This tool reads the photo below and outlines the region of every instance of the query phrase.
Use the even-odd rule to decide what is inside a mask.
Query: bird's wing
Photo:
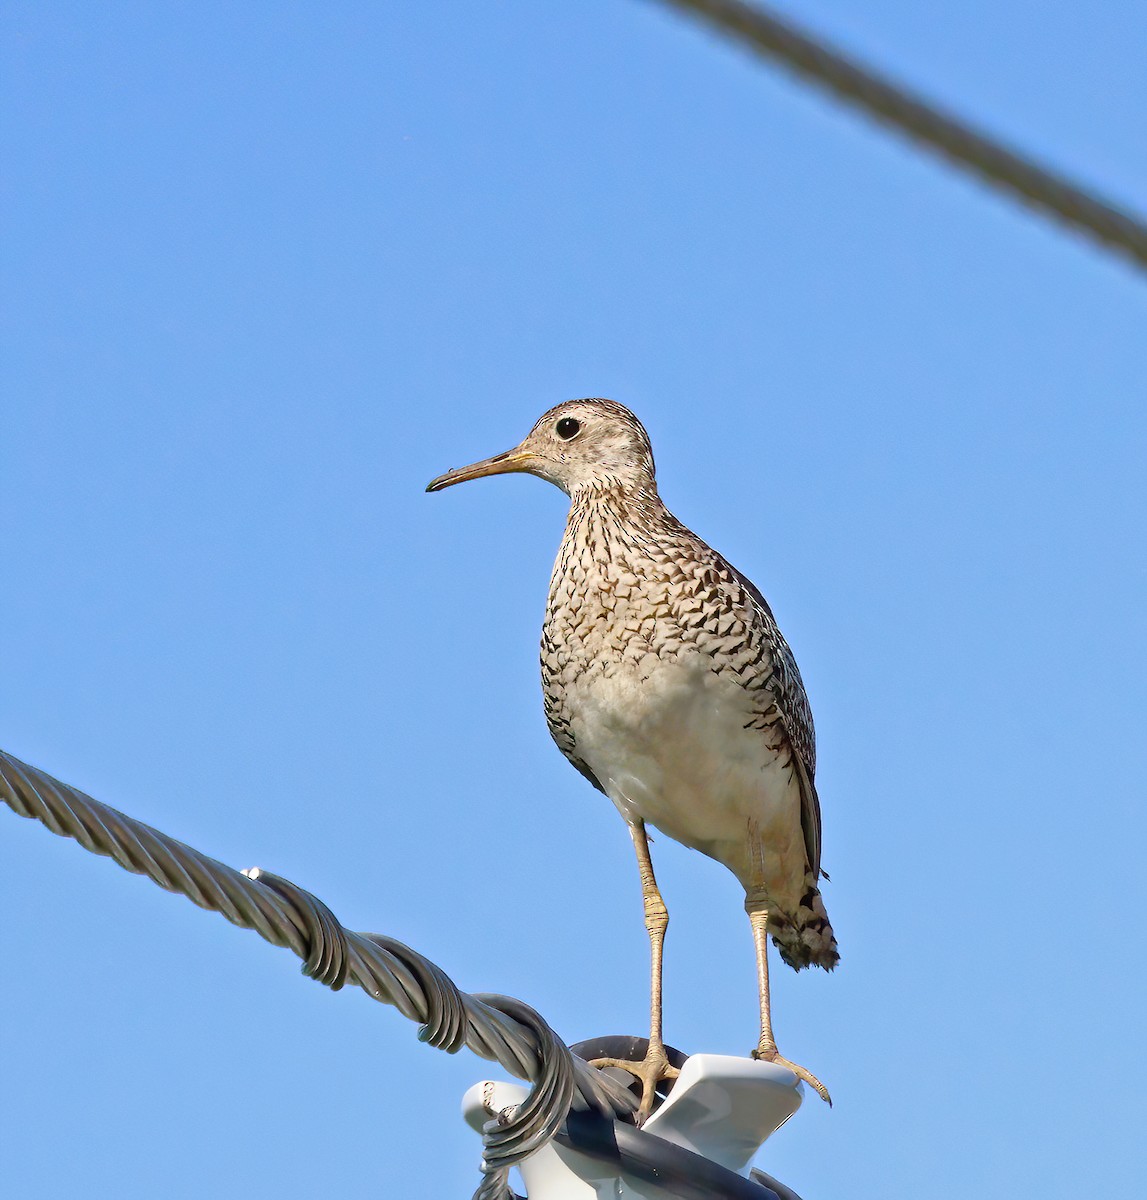
[[[820,867],[821,849],[821,811],[819,797],[813,781],[809,776],[798,759],[797,768],[801,790],[801,806],[802,828],[809,865],[815,883],[825,874]]]
[[[792,651],[781,633],[768,603],[754,584],[734,568],[729,568],[753,601],[759,618],[758,635],[767,642],[772,657],[772,678],[769,686],[775,700],[781,724],[791,749],[800,787],[802,828],[809,865],[814,881],[820,879],[821,839],[821,813],[819,799],[815,786],[816,752],[815,729],[808,697]]]

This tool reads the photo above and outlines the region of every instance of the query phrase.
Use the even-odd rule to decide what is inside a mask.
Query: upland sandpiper
[[[651,1028],[647,1055],[640,1064],[602,1060],[598,1065],[624,1066],[642,1081],[641,1119],[651,1111],[656,1083],[677,1073],[666,1060],[661,1024],[662,947],[669,918],[652,870],[646,824],[726,865],[743,885],[755,945],[760,999],[760,1034],[754,1057],[787,1067],[829,1101],[828,1091],[810,1072],[778,1054],[770,1017],[767,937],[791,967],[834,967],[840,957],[819,891],[822,819],[814,782],[815,742],[811,708],[794,658],[759,590],[668,511],[658,495],[650,439],[628,408],[606,399],[563,402],[545,413],[517,448],[438,477],[427,491],[504,472],[529,472],[566,491],[572,503],[550,585],[541,646],[544,707],[551,735],[566,758],[614,803],[627,822],[637,855],[651,955]]]

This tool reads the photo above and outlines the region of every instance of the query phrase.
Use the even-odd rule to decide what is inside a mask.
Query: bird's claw
[[[832,1100],[829,1092],[822,1082],[804,1067],[794,1063],[778,1053],[775,1049],[766,1049],[758,1048],[752,1052],[752,1057],[756,1060],[769,1062],[789,1070],[800,1079],[806,1082],[815,1090],[822,1100],[832,1107]]]
[[[598,1069],[610,1067],[619,1068],[634,1076],[642,1085],[641,1101],[635,1115],[635,1124],[640,1128],[651,1114],[656,1098],[656,1088],[658,1083],[664,1080],[675,1080],[680,1076],[680,1070],[670,1064],[663,1046],[651,1044],[644,1060],[639,1062],[613,1058],[592,1059],[589,1064]]]

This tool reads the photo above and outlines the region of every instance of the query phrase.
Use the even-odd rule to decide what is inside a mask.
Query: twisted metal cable
[[[755,52],[773,58],[875,118],[897,128],[1004,191],[1085,233],[1147,269],[1147,223],[1141,218],[1103,200],[1068,179],[1034,163],[806,33],[770,11],[736,0],[661,0],[705,22]]]
[[[571,1108],[573,1099],[573,1072],[553,1072],[543,1081],[539,1081],[512,1116],[503,1112],[485,1126],[482,1169],[485,1177],[473,1200],[504,1200],[511,1195],[508,1184],[510,1168],[548,1143],[558,1132]],[[532,1029],[543,1048],[543,1056],[569,1054],[568,1050],[553,1031],[534,1010],[519,1000],[510,997],[482,994],[475,998]]]
[[[256,868],[241,873],[0,751],[0,799],[21,816],[37,819],[55,834],[72,838],[89,851],[102,855],[244,928],[253,929],[270,943],[289,949],[303,960],[303,973],[337,991],[350,982],[420,1024],[420,1039],[453,1054],[464,1046],[533,1085],[524,1103],[488,1123],[483,1133],[483,1180],[474,1200],[504,1200],[511,1195],[507,1182],[509,1168],[551,1140],[570,1111],[592,1110],[609,1119],[628,1117],[637,1105],[630,1091],[575,1057],[539,1014],[520,1000],[505,996],[465,994],[438,966],[393,938],[347,930],[320,900],[285,879]]]

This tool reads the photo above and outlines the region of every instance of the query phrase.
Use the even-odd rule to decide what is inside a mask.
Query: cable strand
[[[873,117],[905,133],[1015,198],[1020,198],[1044,214],[1057,218],[1133,261],[1139,268],[1147,268],[1147,221],[1095,195],[1065,177],[1036,163],[830,46],[767,9],[737,0],[660,0],[665,4],[683,11],[758,54],[772,58]]]

